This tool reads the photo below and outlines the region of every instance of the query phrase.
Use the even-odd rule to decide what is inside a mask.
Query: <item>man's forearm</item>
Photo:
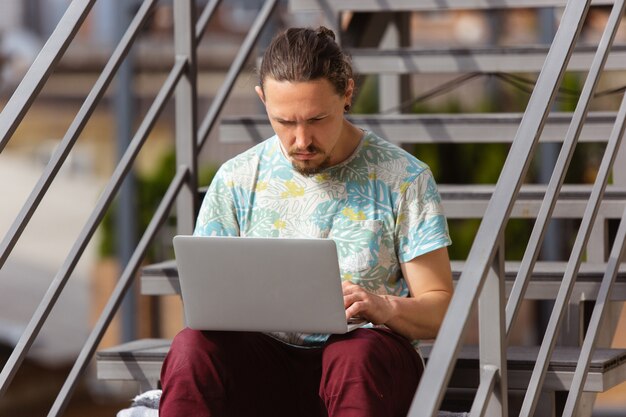
[[[431,339],[435,338],[445,315],[452,294],[446,291],[431,291],[421,295],[416,298],[410,297],[384,296],[390,302],[392,314],[390,319],[384,323],[389,328],[397,333],[402,335],[410,340],[423,339]]]

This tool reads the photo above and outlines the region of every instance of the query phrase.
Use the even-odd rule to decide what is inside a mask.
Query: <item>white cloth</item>
[[[131,407],[126,409],[120,410],[115,417],[158,417],[158,410],[161,393],[161,390],[150,390],[135,397],[132,401]],[[468,417],[470,413],[462,412],[439,411],[439,417]]]
[[[126,409],[121,410],[117,413],[116,417],[158,417],[159,414],[158,409],[149,408],[144,406],[133,406]]]
[[[150,390],[138,395],[132,400],[131,407],[121,410],[117,413],[116,417],[158,417],[158,410],[161,394],[161,390]]]

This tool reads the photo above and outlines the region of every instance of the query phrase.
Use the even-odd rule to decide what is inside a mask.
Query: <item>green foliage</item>
[[[558,98],[558,109],[561,111],[572,112],[575,110],[580,92],[582,89],[579,74],[573,73],[565,73],[560,89],[563,93]]]
[[[352,108],[352,112],[356,114],[372,114],[378,112],[378,84],[376,76],[369,75],[364,78],[361,85],[356,92],[356,96]]]
[[[474,144],[460,144],[439,143],[406,145],[405,148],[429,165],[439,184],[496,184],[510,149],[510,144],[504,143]],[[426,101],[416,102],[411,105],[410,111],[419,114],[451,114],[467,112],[487,113],[508,112],[525,112],[537,74],[518,74],[509,76],[510,83],[493,77],[485,82],[483,93],[472,102],[461,102],[460,95],[448,95],[448,100]],[[577,145],[565,182],[588,182],[595,174],[597,162],[600,158],[605,144],[590,143]],[[449,248],[451,259],[466,259],[480,224],[480,219],[449,219],[449,225],[453,245]],[[505,232],[505,251],[507,259],[521,259],[534,222],[526,219],[511,219],[508,223]],[[371,114],[385,109],[378,109],[379,96],[377,76],[367,76],[363,81],[353,107],[354,114]],[[581,86],[580,74],[566,73],[560,87],[554,107],[558,111],[573,111],[576,106]],[[532,165],[525,179],[526,182],[535,182],[539,166]]]
[[[168,151],[156,162],[156,167],[150,174],[138,175],[136,179],[137,199],[137,229],[136,234],[138,238],[144,233],[154,213],[171,182],[176,170],[176,157],[174,151]],[[116,234],[115,226],[116,204],[113,204],[111,209],[106,214],[101,225],[99,248],[99,256],[104,257],[115,256]],[[211,182],[218,168],[216,165],[210,164],[199,169],[199,186],[206,186]],[[169,224],[175,224],[175,219],[170,215]],[[150,252],[148,258],[152,257]]]
[[[448,219],[448,223],[450,235],[453,244],[448,248],[450,259],[466,259],[469,253],[472,244],[480,223],[480,219]]]

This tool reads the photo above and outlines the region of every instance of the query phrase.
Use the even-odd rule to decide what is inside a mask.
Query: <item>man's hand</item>
[[[411,293],[411,297],[401,297],[390,295],[376,295],[368,292],[359,286],[347,281],[343,282],[343,295],[347,318],[356,317],[361,317],[376,325],[383,324],[392,330],[410,340],[423,339],[431,339],[435,337],[442,322],[453,291],[452,277],[447,249],[443,247],[419,256],[406,263],[401,263],[402,272]]]
[[[373,294],[368,292],[361,287],[348,281],[344,281],[342,284],[343,289],[344,305],[346,309],[346,318],[349,319],[353,317],[360,317],[374,324],[384,324],[388,322],[393,315],[393,305],[389,298]]]

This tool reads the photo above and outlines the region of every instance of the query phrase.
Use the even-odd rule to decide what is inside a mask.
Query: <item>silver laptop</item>
[[[334,241],[329,239],[307,239],[175,236],[173,241],[187,327],[199,330],[222,330],[276,332],[345,333],[364,324],[363,320],[346,321],[336,247]]]

